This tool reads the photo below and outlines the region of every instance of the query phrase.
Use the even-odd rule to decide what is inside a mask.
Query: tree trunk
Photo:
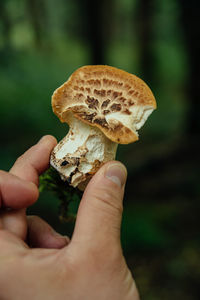
[[[32,26],[34,34],[34,40],[36,48],[42,48],[44,44],[45,36],[44,23],[45,25],[45,9],[43,0],[26,0],[27,2],[27,9],[29,17],[30,22]]]
[[[3,49],[7,49],[11,48],[11,30],[12,26],[6,6],[6,2],[5,0],[1,0],[0,3],[0,18],[2,26],[2,30],[4,43]]]
[[[141,72],[141,75],[144,80],[148,82],[152,80],[153,78],[153,65],[154,59],[152,50],[153,28],[153,24],[152,20],[153,14],[153,1],[151,0],[140,0],[138,4],[138,5],[136,13],[138,17],[136,17],[138,38],[139,42],[139,56]]]
[[[90,64],[107,64],[106,57],[106,50],[110,32],[110,25],[112,22],[112,9],[113,1],[111,0],[107,1],[107,0],[96,1],[92,0],[84,0],[86,1],[79,0],[78,3],[79,6],[80,26],[83,26],[84,30],[84,34],[87,43],[89,47],[90,55]]]
[[[88,41],[90,46],[91,54],[91,60],[92,64],[103,64],[105,60],[104,50],[105,44],[105,38],[103,34],[103,28],[102,24],[103,18],[103,0],[101,1],[87,0],[86,3],[86,10],[87,14],[86,18],[87,22],[87,27]]]
[[[198,5],[196,0],[189,0],[191,1],[184,0],[180,0],[180,6],[182,13],[182,22],[184,31],[184,35],[188,57],[188,63],[189,67],[186,91],[189,105],[188,118],[187,131],[189,135],[196,136],[200,134],[200,115],[199,117],[200,109],[200,57],[199,59],[200,51],[200,33],[199,14],[199,10],[200,6],[198,1]]]

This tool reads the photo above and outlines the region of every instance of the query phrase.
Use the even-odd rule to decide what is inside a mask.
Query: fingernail
[[[53,236],[63,238],[63,236],[59,233],[57,232],[53,229],[52,228],[51,232]]]
[[[121,164],[119,163],[109,164],[105,172],[105,176],[110,180],[112,181],[120,187],[120,188],[124,185],[126,181],[127,173],[126,168]]]
[[[63,236],[63,238],[65,238],[67,244],[71,243],[70,242],[70,238],[67,236]]]
[[[52,230],[52,235],[57,238],[61,238],[64,239],[68,244],[70,242],[70,238],[68,236],[64,236],[54,230]]]
[[[46,143],[48,145],[52,145],[53,141],[54,142],[56,146],[57,140],[51,135],[45,135],[42,137],[41,138],[38,142],[38,144]]]

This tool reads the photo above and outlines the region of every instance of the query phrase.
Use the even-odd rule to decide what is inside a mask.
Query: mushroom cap
[[[138,140],[137,130],[143,125],[149,115],[156,107],[156,101],[149,87],[141,79],[134,75],[114,67],[101,65],[93,65],[91,66],[84,66],[76,70],[64,84],[54,91],[52,98],[52,107],[54,112],[62,122],[66,122],[70,125],[71,119],[71,115],[92,126],[97,126],[111,141],[121,144],[127,144]]]

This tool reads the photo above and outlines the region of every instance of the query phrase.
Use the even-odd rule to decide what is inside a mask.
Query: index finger
[[[11,173],[25,180],[30,181],[38,185],[39,181],[39,175],[46,170],[49,166],[50,155],[52,150],[55,146],[57,142],[55,138],[54,137],[50,135],[45,135],[47,136],[43,136],[39,142],[26,151],[23,155],[18,158],[13,166],[10,170],[10,174]]]

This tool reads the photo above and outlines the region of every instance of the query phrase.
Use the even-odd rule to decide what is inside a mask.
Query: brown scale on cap
[[[95,66],[85,66],[80,68],[74,72],[66,83],[65,83],[55,91],[52,97],[52,105],[54,113],[59,117],[62,122],[70,123],[69,111],[73,113],[75,117],[92,126],[98,127],[108,138],[114,142],[124,144],[131,143],[138,139],[137,133],[124,125],[124,124],[117,119],[113,118],[115,113],[131,117],[132,112],[130,110],[131,107],[136,106],[156,108],[156,101],[149,87],[140,79],[136,76],[113,67],[99,65]],[[106,118],[111,114],[112,114],[112,118]]]

